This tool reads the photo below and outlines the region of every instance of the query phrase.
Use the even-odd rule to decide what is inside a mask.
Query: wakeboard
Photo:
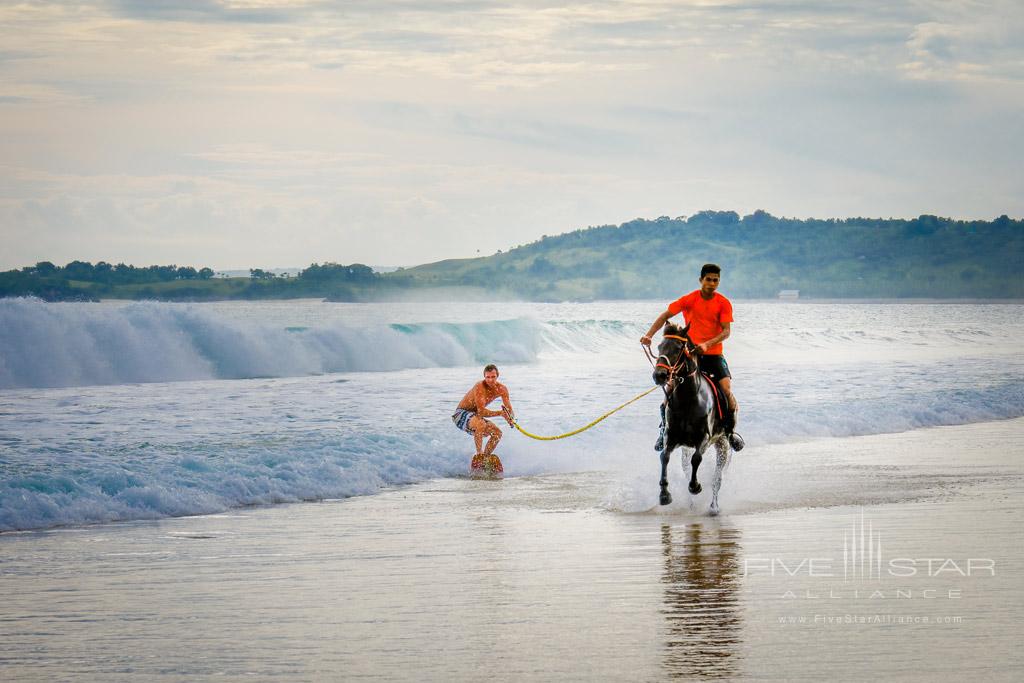
[[[479,479],[500,480],[503,476],[503,467],[499,457],[495,454],[488,455],[482,454],[476,454],[471,461],[470,470],[470,477],[474,479]]]

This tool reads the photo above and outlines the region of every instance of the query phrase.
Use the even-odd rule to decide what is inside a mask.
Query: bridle
[[[695,363],[693,370],[684,374],[680,374],[680,370],[684,368],[687,360],[693,357],[688,347],[693,343],[690,339],[676,335],[663,335],[663,339],[675,339],[683,342],[683,347],[676,363],[670,365],[668,357],[664,354],[655,357],[648,347],[644,346],[645,353],[655,369],[660,368],[665,368],[668,372],[668,378],[665,384],[665,392],[667,396],[671,392],[674,382],[677,376],[683,378],[695,375],[700,365]]]

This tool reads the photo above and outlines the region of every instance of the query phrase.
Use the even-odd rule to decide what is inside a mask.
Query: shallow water
[[[1024,422],[1016,421],[770,446],[737,456],[727,473],[721,517],[706,516],[707,493],[692,501],[681,493],[673,506],[632,510],[634,484],[656,495],[657,461],[653,456],[635,470],[531,475],[490,482],[446,478],[348,500],[246,509],[217,515],[10,534],[0,537],[2,669],[14,680],[481,680],[848,680],[880,677],[901,680],[1017,680],[1024,665],[1015,628],[1023,614]]]
[[[706,492],[694,499],[685,493],[685,459],[674,455],[669,472],[674,504],[657,506],[656,393],[573,439],[539,443],[510,432],[500,446],[507,476],[501,483],[463,479],[472,444],[447,418],[485,361],[498,361],[523,426],[542,435],[572,430],[650,387],[650,369],[636,342],[665,302],[544,305],[262,303],[48,305],[32,301],[0,301],[0,532],[0,671],[11,680],[338,680],[588,680],[888,678],[1018,680],[1024,663],[1015,637],[1024,609],[1024,422],[1024,305],[736,303],[735,335],[726,344],[748,446],[725,470],[721,517],[707,517],[712,466],[699,471]]]

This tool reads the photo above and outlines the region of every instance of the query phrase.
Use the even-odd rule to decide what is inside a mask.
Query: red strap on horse
[[[715,402],[718,413],[720,419],[724,419],[721,396],[720,396],[716,382],[706,373],[700,373],[707,379],[711,386],[715,397]]]

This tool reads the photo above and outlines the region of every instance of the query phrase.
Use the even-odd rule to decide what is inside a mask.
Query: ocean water
[[[245,506],[372,495],[406,484],[463,475],[473,448],[470,437],[454,429],[448,416],[488,361],[499,364],[521,424],[534,433],[555,435],[578,427],[651,387],[650,369],[637,340],[667,302],[645,301],[574,304],[478,303],[343,304],[314,301],[283,302],[47,304],[36,300],[0,299],[0,532],[214,513]],[[1024,416],[1024,304],[735,302],[734,332],[725,346],[741,408],[740,427],[753,457],[761,447],[819,439],[890,433]],[[508,428],[499,451],[509,477],[603,470],[627,472],[655,467],[657,391],[577,437],[555,442],[533,442]],[[654,485],[605,502],[626,511],[653,506]]]

